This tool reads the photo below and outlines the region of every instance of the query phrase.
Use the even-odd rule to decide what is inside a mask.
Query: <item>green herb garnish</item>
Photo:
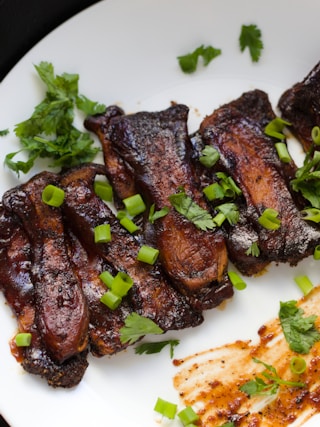
[[[185,55],[180,56],[177,58],[179,63],[180,67],[184,73],[192,73],[196,71],[198,63],[198,60],[200,56],[203,58],[203,63],[205,67],[215,58],[221,54],[221,49],[218,49],[211,46],[204,47],[204,45],[202,45],[197,48],[192,52]]]
[[[279,318],[283,332],[291,350],[301,354],[307,354],[315,343],[320,340],[320,333],[315,326],[316,315],[312,315],[307,317],[303,317],[304,311],[296,306],[297,302],[293,300],[286,302],[280,302]]]
[[[275,368],[271,365],[265,363],[257,358],[253,358],[253,361],[257,363],[262,364],[266,369],[261,373],[261,377],[257,377],[253,380],[251,380],[241,386],[239,389],[251,397],[255,395],[271,395],[276,394],[280,385],[285,385],[291,387],[303,387],[306,385],[304,383],[300,382],[287,381],[280,378]]]
[[[250,55],[253,62],[258,62],[260,58],[263,48],[264,48],[262,40],[262,34],[260,29],[256,25],[252,24],[253,25],[242,25],[239,40],[241,52],[242,52],[247,48],[249,49]]]
[[[4,130],[0,130],[0,136],[5,136],[9,134],[9,129],[2,129]]]
[[[217,215],[213,218],[214,223],[218,226],[221,226],[224,221],[226,220],[230,223],[228,224],[234,225],[238,222],[239,218],[239,213],[238,206],[234,203],[226,203],[216,206],[216,208],[218,211]]]
[[[46,95],[43,101],[35,107],[34,111],[30,118],[16,125],[15,133],[23,147],[18,151],[7,155],[4,163],[18,174],[21,172],[26,173],[32,168],[37,158],[49,158],[54,160],[50,166],[59,167],[65,166],[70,167],[85,162],[92,161],[100,149],[93,146],[94,142],[90,135],[75,128],[73,124],[76,107],[87,114],[101,113],[105,111],[105,106],[94,102],[83,96],[78,94],[78,85],[79,75],[65,73],[55,76],[53,65],[47,62],[43,62],[35,66],[38,74],[47,87]],[[28,156],[28,161],[12,161],[19,152],[26,152]]]
[[[253,242],[246,252],[245,252],[248,256],[250,255],[255,257],[259,257],[260,253],[260,250],[257,242]]]
[[[215,165],[218,160],[219,160],[220,156],[219,152],[213,147],[209,145],[206,145],[201,152],[201,156],[199,158],[200,163],[205,166],[205,167],[210,168]]]
[[[148,220],[153,224],[156,220],[161,218],[167,215],[170,209],[166,206],[161,209],[157,211],[155,211],[155,204],[152,204],[150,208],[149,213]]]
[[[154,322],[150,319],[142,316],[134,312],[127,316],[125,320],[125,324],[120,330],[120,339],[122,343],[127,343],[132,344],[144,336],[150,334],[162,334],[164,331]]]
[[[193,201],[191,197],[187,196],[183,190],[178,193],[170,195],[169,200],[172,206],[181,214],[187,219],[193,223],[197,228],[204,231],[215,228],[215,223],[214,225],[213,219],[209,212],[201,207]]]
[[[167,341],[141,343],[141,344],[135,347],[135,353],[138,354],[151,354],[160,353],[165,346],[170,346],[170,357],[173,358],[174,352],[174,348],[179,344],[179,340],[165,340]]]

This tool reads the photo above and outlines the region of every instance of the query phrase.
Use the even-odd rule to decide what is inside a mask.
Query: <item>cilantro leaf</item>
[[[169,196],[169,200],[171,204],[175,209],[175,210],[181,214],[187,219],[193,223],[198,229],[205,231],[215,228],[215,224],[212,217],[209,212],[201,207],[193,201],[191,197],[187,196],[183,190],[178,193]]]
[[[135,353],[138,354],[153,354],[161,352],[162,349],[169,345],[170,347],[170,357],[173,358],[174,351],[174,347],[175,347],[179,344],[179,340],[165,340],[167,341],[153,342],[143,343],[135,347]]]
[[[237,223],[239,219],[239,213],[238,206],[234,203],[225,203],[220,205],[216,206],[216,208],[220,213],[219,215],[219,213],[215,216],[213,220],[215,221],[217,225],[221,225],[222,217],[223,215],[223,221],[226,220],[230,223],[229,224],[233,225]]]
[[[127,316],[125,320],[125,324],[120,330],[120,339],[122,343],[127,343],[132,344],[138,340],[142,337],[148,334],[162,334],[164,331],[154,322],[150,319],[142,316],[134,312]]]
[[[205,167],[210,168],[215,165],[215,163],[219,160],[220,156],[219,152],[213,147],[209,145],[206,145],[203,149],[199,158],[200,163],[205,166]]]
[[[196,71],[198,63],[198,60],[200,56],[203,58],[203,65],[206,66],[215,58],[221,54],[221,49],[218,49],[211,46],[204,47],[204,45],[201,45],[192,52],[185,55],[180,56],[177,58],[181,69],[184,73],[192,73]]]
[[[253,62],[258,62],[260,58],[262,51],[264,47],[261,37],[262,37],[261,30],[254,24],[250,25],[242,25],[239,40],[241,52],[242,52],[247,48],[249,49],[250,55]]]
[[[47,90],[44,98],[34,109],[33,113],[28,119],[16,124],[14,132],[20,141],[22,149],[14,153],[9,153],[5,159],[5,164],[18,174],[21,172],[26,173],[33,167],[37,158],[49,158],[54,159],[49,166],[68,167],[91,161],[101,149],[93,146],[94,142],[89,133],[76,129],[73,124],[76,107],[88,114],[102,112],[106,107],[90,100],[82,95],[78,95],[78,87],[79,75],[64,73],[60,76],[54,74],[54,68],[52,64],[47,62],[42,62],[35,67],[41,80],[45,83]],[[13,161],[14,156],[22,152],[26,152],[28,157],[26,161]]]
[[[152,204],[150,208],[149,214],[148,218],[149,222],[153,224],[156,220],[161,218],[167,215],[169,211],[169,207],[166,206],[161,209],[157,211],[155,211],[155,204]]]
[[[320,333],[316,328],[314,323],[317,317],[315,314],[307,317],[303,317],[304,311],[296,306],[296,301],[292,300],[287,302],[280,302],[279,318],[283,332],[291,350],[301,354],[307,354],[315,343],[315,342],[320,341]]]

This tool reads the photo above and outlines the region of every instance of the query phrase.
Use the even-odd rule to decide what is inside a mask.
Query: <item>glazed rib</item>
[[[35,322],[36,313],[34,297],[34,289],[30,274],[31,262],[31,251],[30,244],[24,231],[17,220],[5,211],[1,205],[0,210],[0,238],[1,242],[0,257],[0,288],[3,292],[7,302],[15,315],[17,319],[19,332],[30,332],[32,335],[31,345],[29,347],[21,348],[16,347],[14,340],[11,343],[12,352],[25,370],[30,373],[41,376],[46,379],[49,385],[53,387],[63,387],[68,388],[76,386],[81,380],[85,372],[88,365],[85,352],[69,359],[61,364],[56,363],[49,355],[42,341]]]
[[[80,283],[72,268],[68,257],[61,213],[59,208],[53,208],[43,203],[41,199],[42,191],[47,184],[57,184],[57,176],[47,172],[43,172],[22,185],[6,192],[3,197],[3,203],[6,210],[19,217],[26,232],[32,248],[32,264],[31,275],[34,288],[37,327],[48,352],[53,359],[60,363],[71,357],[80,353],[86,349],[88,325],[89,321],[87,303],[83,294]]]
[[[78,237],[89,256],[98,255],[116,272],[124,271],[134,280],[134,284],[128,295],[128,302],[134,311],[153,320],[164,330],[179,329],[199,325],[203,320],[201,313],[191,308],[184,297],[172,287],[163,274],[159,265],[150,266],[137,260],[137,254],[140,246],[133,236],[122,227],[110,209],[94,192],[93,187],[94,179],[97,174],[105,174],[104,166],[91,164],[79,168],[75,168],[62,175],[61,184],[65,191],[64,213],[69,226]],[[108,222],[111,226],[112,241],[108,243],[94,244],[93,230],[95,226]]]
[[[191,147],[187,131],[188,108],[182,105],[177,105],[157,113],[151,113],[143,112],[131,115],[116,116],[107,121],[104,131],[104,138],[130,170],[134,171],[135,186],[150,206],[154,202],[156,210],[169,205],[169,196],[177,192],[181,186],[192,199],[204,208],[207,206],[198,188],[198,182],[190,161]],[[196,300],[197,307],[208,308],[216,306],[224,299],[232,295],[232,291],[226,280],[227,255],[225,242],[222,233],[209,231],[205,232],[200,230],[174,210],[172,209],[165,217],[155,222],[154,227],[155,242],[160,252],[160,257],[163,267],[180,292]]]
[[[291,125],[289,128],[296,137],[301,143],[306,153],[310,150],[312,143],[311,133],[313,126],[320,126],[320,61],[302,81],[297,83],[283,93],[278,102],[278,106],[284,119],[288,121]]]
[[[200,131],[205,143],[213,146],[220,152],[220,163],[226,172],[232,176],[242,190],[247,209],[247,218],[251,223],[258,236],[258,243],[261,253],[262,259],[278,262],[287,262],[294,265],[300,260],[312,253],[319,240],[320,234],[316,229],[303,220],[289,190],[285,173],[292,175],[295,169],[294,165],[283,166],[278,157],[272,140],[264,134],[260,124],[255,117],[251,118],[246,107],[247,98],[265,96],[259,90],[252,93],[246,94],[239,99],[223,106],[204,119]],[[266,208],[271,208],[277,211],[282,224],[278,230],[267,230],[259,224],[258,219]]]

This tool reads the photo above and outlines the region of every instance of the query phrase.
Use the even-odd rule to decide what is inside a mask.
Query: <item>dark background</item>
[[[52,30],[69,18],[89,6],[100,1],[98,0],[0,0],[0,82],[25,53]],[[0,415],[0,427],[6,427],[8,426]],[[17,411],[20,409],[17,401]]]

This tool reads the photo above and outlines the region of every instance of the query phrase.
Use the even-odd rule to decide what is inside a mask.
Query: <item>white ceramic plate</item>
[[[224,102],[232,100],[248,89],[258,88],[267,90],[274,105],[283,91],[297,81],[302,79],[319,60],[319,0],[163,0],[107,0],[97,4],[76,16],[50,34],[30,51],[15,67],[0,85],[0,129],[11,128],[11,135],[0,140],[1,164],[6,153],[17,150],[18,145],[12,134],[13,126],[29,116],[37,102],[42,99],[44,90],[32,66],[43,60],[52,62],[57,73],[70,72],[80,73],[80,92],[91,98],[107,104],[118,103],[128,112],[144,109],[156,110],[168,107],[172,100],[190,105],[190,131],[194,130],[203,116]],[[177,402],[178,396],[172,385],[172,377],[176,372],[166,351],[155,356],[137,356],[131,350],[110,358],[96,359],[90,358],[90,365],[81,384],[73,390],[53,390],[39,378],[24,373],[10,353],[8,342],[15,331],[16,323],[2,297],[0,303],[0,386],[1,392],[0,411],[13,427],[32,426],[114,426],[150,427],[156,425],[153,407],[158,396]],[[248,286],[245,291],[236,293],[224,310],[217,309],[207,312],[204,324],[195,329],[168,334],[182,341],[175,351],[175,357],[181,357],[237,339],[255,338],[258,327],[278,313],[279,301],[301,296],[292,278],[298,274],[307,274],[315,284],[319,283],[319,268],[312,259],[307,259],[294,269],[286,266],[270,268],[267,274],[257,279],[247,280]],[[222,54],[206,68],[201,66],[194,75],[184,75],[179,69],[176,57],[194,49],[201,44],[212,45],[222,49]],[[248,52],[240,53],[238,39],[241,25],[254,23],[261,29],[265,47],[260,61],[256,65],[251,62]],[[8,169],[1,171],[0,193],[17,184],[18,180]],[[314,427],[320,423],[317,417],[305,424]]]

